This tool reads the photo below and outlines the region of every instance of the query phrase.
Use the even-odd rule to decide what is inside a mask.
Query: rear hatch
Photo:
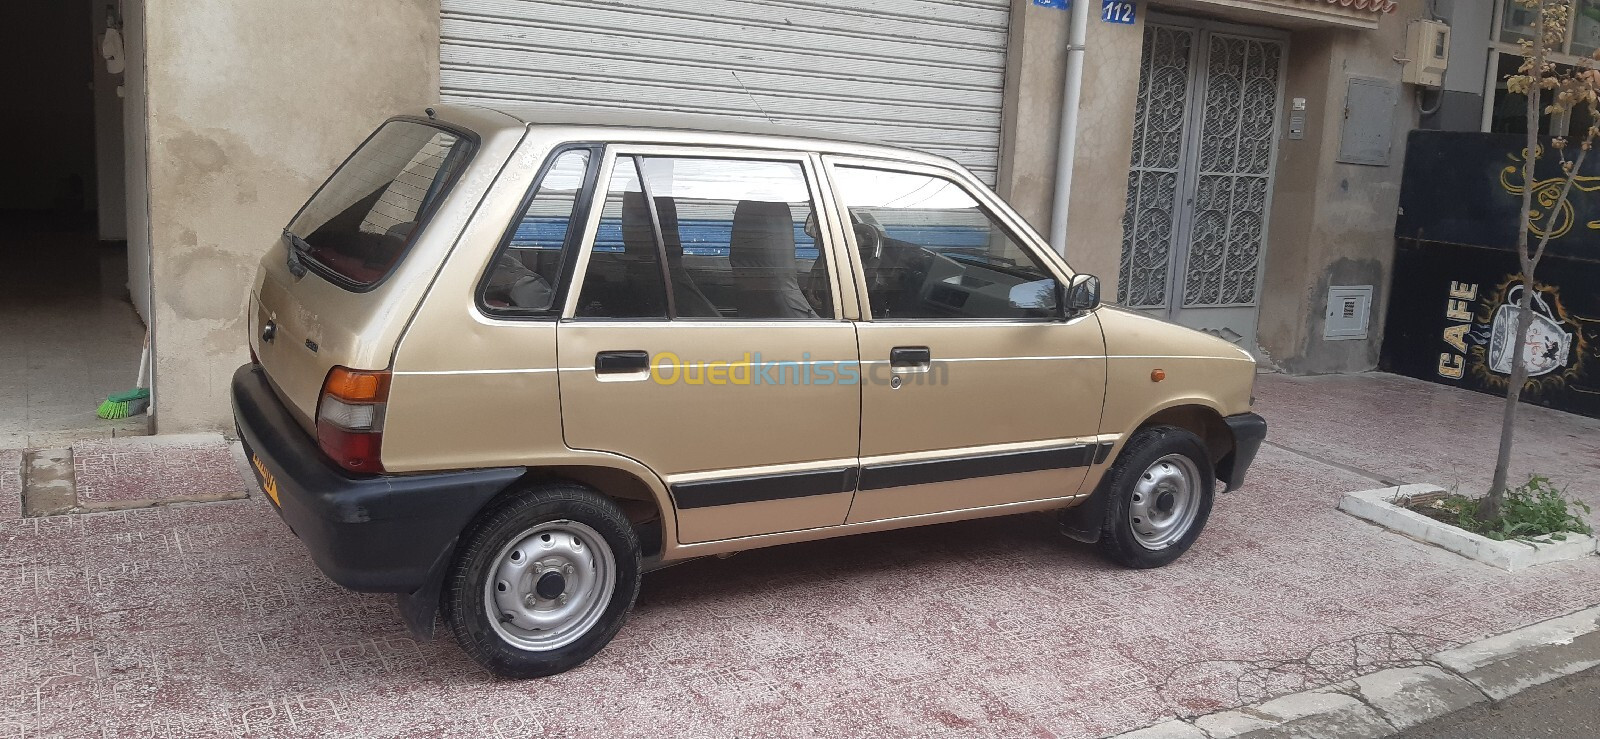
[[[369,370],[387,369],[397,340],[460,228],[460,219],[444,218],[429,228],[476,151],[476,138],[466,132],[423,120],[397,119],[386,122],[357,149],[303,207],[263,259],[249,310],[251,346],[273,387],[304,428],[314,433],[316,410],[325,378],[334,365]],[[425,232],[438,231],[443,247],[424,249],[415,248]]]

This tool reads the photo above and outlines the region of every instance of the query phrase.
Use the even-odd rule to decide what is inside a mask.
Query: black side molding
[[[886,464],[772,475],[748,476],[671,485],[671,494],[679,510],[841,493],[859,490],[864,491],[1038,471],[1084,467],[1108,454],[1111,444],[1102,443],[962,457],[953,459]]]
[[[855,490],[860,468],[847,468],[786,474],[750,476],[671,485],[671,493],[679,510],[850,492]]]
[[[981,455],[951,459],[920,462],[908,462],[867,466],[862,469],[860,489],[864,491],[1002,475],[1088,466],[1096,455],[1097,445],[1080,444],[1067,447]]]

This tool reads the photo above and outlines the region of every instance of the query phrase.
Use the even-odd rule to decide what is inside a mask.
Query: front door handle
[[[925,346],[892,347],[890,354],[891,371],[900,372],[927,372],[931,364],[931,350]]]
[[[649,355],[646,351],[634,350],[606,351],[597,353],[595,357],[595,371],[597,375],[645,373],[649,370]]]

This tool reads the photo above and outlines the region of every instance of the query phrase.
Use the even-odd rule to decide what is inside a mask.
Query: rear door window
[[[470,156],[473,144],[458,134],[430,125],[409,121],[391,121],[384,124],[356,150],[312,198],[290,224],[288,231],[303,240],[308,248],[302,256],[311,267],[334,282],[351,289],[368,289],[382,281],[398,266],[423,223],[445,196]]]
[[[802,163],[793,161],[700,157],[623,156],[617,159],[576,313],[579,317],[644,317],[686,319],[833,319],[834,311],[828,266],[815,237],[814,199]]]

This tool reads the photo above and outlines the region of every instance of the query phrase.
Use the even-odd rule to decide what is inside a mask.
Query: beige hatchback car
[[[1063,531],[1133,568],[1161,566],[1179,557],[1202,531],[1218,488],[1238,488],[1267,431],[1251,409],[1255,363],[1245,351],[1210,336],[1099,303],[1097,279],[1075,272],[1017,215],[963,167],[941,157],[870,143],[717,119],[444,105],[385,122],[331,175],[263,258],[248,310],[252,363],[238,369],[231,390],[239,433],[264,491],[328,577],[351,590],[393,592],[416,636],[429,639],[440,610],[461,646],[496,675],[545,676],[582,664],[617,634],[647,570],[698,556],[955,520],[1060,509]]]

